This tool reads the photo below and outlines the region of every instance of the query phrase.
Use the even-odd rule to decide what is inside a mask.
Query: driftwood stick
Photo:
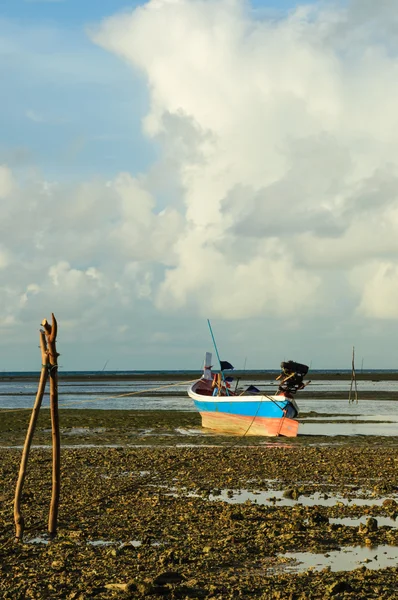
[[[58,402],[58,364],[57,360],[59,355],[56,348],[57,324],[54,314],[52,314],[52,322],[51,326],[45,319],[41,324],[44,329],[47,337],[49,364],[50,388],[50,407],[52,430],[52,494],[49,513],[48,530],[51,536],[55,536],[57,529],[58,512],[60,492],[60,436],[59,425]]]
[[[15,492],[14,503],[14,518],[16,529],[16,541],[20,541],[23,537],[25,521],[21,511],[21,500],[23,487],[27,471],[27,466],[30,449],[43,397],[48,376],[48,359],[46,339],[44,331],[40,331],[40,344],[42,365],[38,389],[28,428],[23,450],[22,455],[18,479]]]

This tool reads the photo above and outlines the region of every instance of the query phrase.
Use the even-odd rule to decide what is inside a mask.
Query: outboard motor
[[[309,369],[309,366],[290,360],[289,361],[281,363],[282,374],[276,379],[282,379],[277,392],[293,396],[300,390],[305,387],[303,380]]]

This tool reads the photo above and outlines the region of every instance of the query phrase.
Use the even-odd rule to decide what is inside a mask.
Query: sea
[[[300,433],[310,435],[377,435],[398,436],[398,401],[393,399],[396,392],[398,399],[398,384],[397,371],[376,371],[367,371],[368,377],[357,382],[358,402],[348,402],[350,379],[327,379],[328,371],[318,371],[326,378],[311,381],[311,397],[307,397],[306,389],[297,396],[301,417]],[[59,374],[58,394],[60,408],[79,409],[150,410],[195,411],[193,403],[186,391],[195,376],[191,371],[114,371],[100,372],[96,371],[76,372],[66,371]],[[39,373],[29,372],[2,372],[0,376],[0,409],[21,409],[32,408],[37,390]],[[240,387],[251,384],[256,386],[265,394],[274,394],[278,383],[264,372],[258,378],[258,371],[251,373],[247,371],[239,383]],[[49,389],[43,397],[43,407],[49,406]],[[366,392],[366,399],[361,399],[361,392]],[[339,371],[345,377],[351,372]]]

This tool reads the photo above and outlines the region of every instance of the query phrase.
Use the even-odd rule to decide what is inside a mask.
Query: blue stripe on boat
[[[294,418],[296,411],[294,407],[290,402],[286,400],[275,402],[269,400],[261,401],[261,399],[252,401],[225,401],[225,396],[222,403],[215,400],[204,401],[194,400],[194,403],[199,412],[216,412],[246,416],[253,416],[279,418],[283,416],[283,410],[286,409],[288,418]]]

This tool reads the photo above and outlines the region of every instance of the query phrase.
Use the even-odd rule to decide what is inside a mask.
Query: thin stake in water
[[[352,356],[352,374],[350,387],[349,398],[349,403],[354,403],[354,400],[357,404],[358,403],[358,399],[357,384],[355,366],[355,348],[353,345]]]

